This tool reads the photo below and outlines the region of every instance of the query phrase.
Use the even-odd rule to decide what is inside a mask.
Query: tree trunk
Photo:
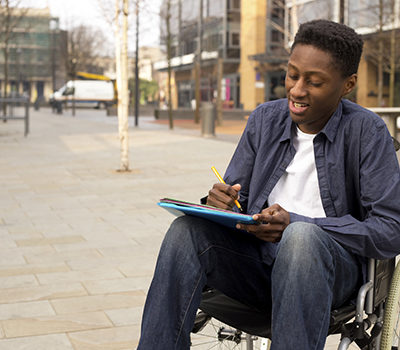
[[[394,107],[394,97],[395,87],[396,59],[396,39],[395,16],[395,7],[394,9],[395,4],[393,0],[392,7],[392,14],[391,18],[392,22],[392,28],[390,40],[390,71],[389,94],[389,107]]]
[[[378,100],[377,102],[379,107],[383,106],[384,105],[383,96],[383,41],[382,36],[379,40],[378,53]]]
[[[10,7],[9,0],[5,0],[5,23],[4,25],[5,29],[4,48],[3,50],[4,54],[4,97],[7,97],[8,93],[8,89],[9,79],[8,75],[9,71],[8,72],[9,66],[8,68],[9,54],[9,41],[12,29],[11,26],[11,11]],[[7,105],[5,102],[3,105],[3,115],[6,116],[7,112]]]
[[[120,8],[119,0],[116,0],[115,36],[116,44],[116,63],[117,81],[118,103],[118,125],[120,144],[120,171],[129,171],[129,149],[128,126],[128,93],[127,82],[127,31],[128,27],[127,23],[128,11],[128,0],[123,0],[123,11],[122,9],[123,20],[122,37],[120,28],[119,19],[121,11]]]
[[[139,0],[136,0],[136,28],[135,59],[135,126],[138,126],[139,110],[140,100],[139,87],[140,83],[139,74]]]
[[[4,57],[4,80],[3,85],[4,83],[3,95],[6,99],[7,95],[8,81],[8,52],[9,48],[8,47],[8,43],[5,42],[5,48],[3,49]],[[7,105],[5,102],[3,105],[3,116],[6,116],[7,114]],[[6,122],[6,119],[4,119],[4,122]]]
[[[171,66],[172,46],[172,42],[170,25],[171,15],[171,0],[168,0],[167,5],[166,25],[167,31],[167,51],[168,73],[168,109],[169,123],[169,127],[172,131],[173,127],[172,104],[172,93],[171,80],[172,70]]]
[[[296,0],[293,0],[292,3],[292,16],[291,20],[292,30],[293,35],[292,40],[294,40],[294,37],[298,30],[299,23],[298,20],[297,11],[297,7]]]
[[[379,0],[379,26],[378,41],[379,39],[378,46],[378,99],[377,103],[379,107],[383,106],[383,57],[384,53],[383,32],[383,0]]]
[[[195,92],[196,104],[195,117],[194,119],[195,123],[199,123],[200,119],[200,115],[201,93],[201,65],[202,43],[203,19],[203,0],[199,0],[199,13],[197,27],[197,36],[198,36],[197,40],[195,71]]]
[[[128,171],[129,169],[129,128],[128,119],[129,107],[128,84],[128,0],[123,0],[123,23],[122,34],[121,57],[121,76],[122,98],[122,114],[121,121],[122,126],[121,149],[121,170]]]
[[[200,105],[201,101],[200,86],[200,78],[201,76],[200,63],[198,58],[196,58],[195,65],[195,114],[194,119],[195,123],[199,123],[200,119]]]
[[[9,82],[8,72],[9,50],[9,46],[7,37],[5,41],[4,56],[4,97],[7,97],[8,93],[8,88]]]
[[[217,97],[216,101],[217,107],[216,105],[217,115],[217,123],[220,127],[221,126],[223,122],[222,107],[222,89],[223,69],[223,60],[222,58],[218,58],[217,79]]]

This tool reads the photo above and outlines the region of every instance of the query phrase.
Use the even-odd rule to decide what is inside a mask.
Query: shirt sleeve
[[[256,109],[250,116],[248,122],[239,142],[226,171],[224,178],[225,182],[232,185],[238,183],[241,185],[240,196],[239,201],[245,214],[247,211],[247,207],[249,194],[250,184],[252,176],[253,167],[257,151],[256,142],[256,127],[255,114],[257,111]],[[235,206],[233,210],[237,210]]]
[[[339,217],[313,218],[307,217],[294,213],[290,213],[291,222],[302,221],[316,224],[332,235],[335,240],[354,253],[364,257],[380,259],[385,259],[394,257],[400,253],[400,174],[398,162],[391,138],[385,127],[380,127],[371,132],[361,148],[360,161],[360,190],[361,196],[360,200],[364,214],[361,221],[350,215]]]

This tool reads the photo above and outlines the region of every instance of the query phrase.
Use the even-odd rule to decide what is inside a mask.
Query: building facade
[[[400,0],[254,0],[250,1],[230,0],[179,0],[173,2],[171,9],[172,57],[171,64],[173,72],[174,89],[176,95],[173,99],[173,107],[190,107],[190,103],[195,97],[195,62],[201,56],[201,101],[210,101],[215,99],[218,80],[218,62],[222,62],[222,97],[224,108],[242,108],[248,110],[254,109],[258,104],[285,96],[284,80],[286,67],[292,42],[300,24],[313,19],[326,19],[346,24],[350,26],[363,36],[365,43],[363,54],[358,73],[358,88],[349,97],[365,107],[380,106],[388,106],[390,95],[394,96],[393,106],[400,106]],[[168,63],[163,60],[156,65],[157,69],[165,71]],[[160,31],[166,33],[164,20]],[[163,13],[169,0],[165,0],[163,6]],[[201,1],[204,5],[200,10]]]
[[[242,6],[241,51],[241,71],[242,93],[241,97],[242,103],[245,109],[253,110],[259,103],[280,98],[286,95],[284,85],[285,71],[289,53],[285,31],[285,3],[281,0],[258,0]]]
[[[65,36],[59,29],[59,22],[58,18],[51,17],[49,9],[35,9],[13,8],[8,10],[0,6],[0,89],[2,97],[7,90],[7,95],[17,96],[22,94],[30,96],[32,101],[44,99],[54,90],[60,87],[64,81],[66,76],[64,65],[60,64],[61,60],[62,45],[66,45]],[[5,87],[5,80],[8,80],[7,89]],[[7,20],[7,10],[10,15]]]
[[[173,107],[191,107],[195,96],[195,70],[196,60],[200,61],[201,72],[200,87],[201,101],[212,101],[216,99],[218,81],[217,76],[221,77],[222,84],[221,91],[224,108],[240,108],[240,76],[239,72],[240,54],[240,0],[178,0],[171,3],[171,12],[172,56],[171,64],[175,83],[176,96],[173,100]],[[161,11],[161,37],[164,47],[166,40],[166,13],[167,3],[171,0],[164,0]],[[164,60],[156,63],[155,68],[160,71],[166,71],[168,61]]]

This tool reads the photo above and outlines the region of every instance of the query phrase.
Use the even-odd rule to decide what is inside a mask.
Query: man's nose
[[[301,79],[296,80],[290,90],[290,94],[293,96],[301,97],[305,96],[307,92],[306,89],[304,79],[300,78]]]

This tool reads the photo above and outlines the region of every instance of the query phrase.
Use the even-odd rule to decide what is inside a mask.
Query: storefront
[[[238,74],[231,74],[226,76],[222,79],[221,90],[221,96],[224,109],[236,108],[240,108],[240,103],[239,99],[240,93],[240,78]],[[189,108],[194,108],[195,92],[195,82],[192,80],[177,81],[178,93],[178,107]],[[217,81],[213,76],[208,78],[202,78],[200,90],[201,97],[201,101],[210,101],[215,102],[217,98]]]

